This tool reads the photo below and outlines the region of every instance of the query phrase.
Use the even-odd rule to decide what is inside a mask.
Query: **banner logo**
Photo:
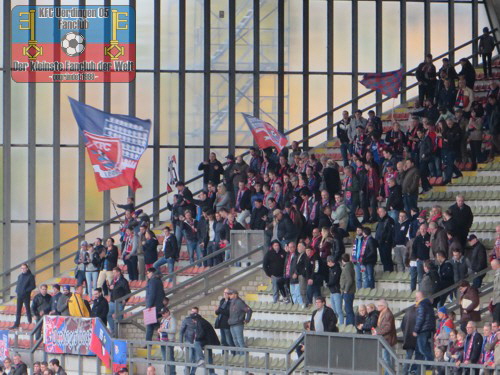
[[[129,82],[135,80],[136,62],[136,42],[135,9],[129,6],[23,6],[15,6],[12,11],[12,79],[17,82]]]

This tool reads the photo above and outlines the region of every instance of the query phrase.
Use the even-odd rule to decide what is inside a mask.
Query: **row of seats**
[[[500,200],[500,191],[472,191],[466,193],[467,201],[482,200]],[[420,200],[433,201],[455,201],[457,193],[452,191],[447,191],[443,192],[431,192],[420,196]]]

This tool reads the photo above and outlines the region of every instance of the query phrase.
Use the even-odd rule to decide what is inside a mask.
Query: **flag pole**
[[[118,219],[120,223],[121,225],[122,223],[120,216],[118,212],[114,201],[112,199],[111,201],[115,212],[118,217]]]

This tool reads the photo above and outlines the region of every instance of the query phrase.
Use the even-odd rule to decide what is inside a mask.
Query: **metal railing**
[[[10,277],[14,272],[18,271],[23,263],[34,265],[36,261],[46,256],[52,256],[60,251],[60,248],[82,238],[87,234],[91,233],[109,224],[115,223],[125,214],[122,213],[100,223],[60,243],[60,244],[42,252],[20,263],[1,273],[2,287],[0,291],[4,299],[10,295],[11,288],[17,285],[17,281],[11,282]],[[304,128],[305,127],[352,104],[356,103],[361,99],[375,92],[370,90],[324,113],[285,132],[284,135],[289,135]],[[72,257],[69,255],[41,269],[31,271],[36,275],[52,268],[55,276],[59,270],[60,264]],[[434,62],[469,45],[478,41],[480,37],[476,37],[434,58]],[[299,141],[299,143],[302,143],[324,133],[332,130],[340,122],[335,122]],[[136,208],[141,208],[162,198],[168,195],[168,190],[156,196],[151,198],[136,206]],[[401,89],[398,93],[404,93],[417,86],[417,82]],[[391,99],[392,98],[386,98],[363,109],[364,110],[370,109]],[[202,178],[203,173],[186,181],[186,184],[190,184]],[[152,218],[168,209],[165,207],[151,214]],[[414,68],[403,74],[406,76],[412,75],[418,68]],[[115,236],[119,231],[111,233],[111,236]],[[498,29],[494,29],[489,32],[494,33]],[[247,155],[248,151],[242,154]],[[466,58],[474,57],[471,55]]]
[[[175,283],[176,277],[193,266],[188,266],[170,275],[164,275],[161,280],[166,280],[173,276],[174,285],[165,291],[166,296],[175,296],[178,292],[180,299],[176,301],[171,300],[169,304],[169,308],[173,308],[190,299],[200,295],[205,296],[211,291],[222,288],[238,279],[242,276],[246,275],[262,265],[262,259],[253,260],[251,264],[235,272],[229,273],[230,268],[236,264],[244,261],[255,254],[263,253],[264,245],[261,244],[241,256],[224,261],[195,276],[193,276],[181,283]],[[130,323],[135,324],[140,330],[145,330],[144,326],[134,321],[142,316],[142,309],[137,311],[138,307],[145,306],[145,303],[134,304],[133,306],[122,308],[123,304],[130,298],[145,291],[146,286],[116,300],[116,314],[115,327],[119,330],[119,325],[125,323]],[[199,260],[194,263],[202,263],[217,256],[224,255],[228,249],[224,248],[217,251]]]

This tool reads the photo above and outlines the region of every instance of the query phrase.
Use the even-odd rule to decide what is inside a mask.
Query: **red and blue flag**
[[[368,73],[364,74],[363,79],[359,82],[369,89],[375,90],[389,97],[394,98],[398,96],[400,90],[403,73],[403,68],[395,71],[380,73]]]

